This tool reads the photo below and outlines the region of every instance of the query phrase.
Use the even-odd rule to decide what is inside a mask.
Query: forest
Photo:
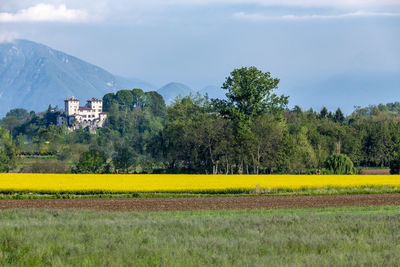
[[[341,156],[359,168],[393,168],[399,165],[400,139],[400,102],[356,108],[346,117],[341,110],[329,111],[325,107],[318,111],[310,109],[302,110],[298,105],[288,109],[289,97],[277,94],[279,79],[271,77],[271,73],[262,71],[252,66],[232,70],[222,86],[226,93],[226,99],[210,99],[206,96],[196,95],[178,98],[167,107],[161,95],[154,91],[146,92],[140,89],[121,90],[103,95],[103,108],[108,115],[105,127],[97,129],[96,134],[91,134],[86,128],[71,132],[66,125],[56,127],[56,117],[62,112],[56,107],[49,106],[48,110],[40,113],[30,112],[21,108],[10,110],[0,122],[0,172],[103,173],[153,173],[260,174],[304,174],[329,173],[329,163],[333,156]]]

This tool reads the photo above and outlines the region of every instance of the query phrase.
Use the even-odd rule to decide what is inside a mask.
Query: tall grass
[[[358,208],[334,208],[314,210],[278,210],[169,212],[155,213],[100,213],[87,211],[33,210],[9,210],[0,212],[0,266],[8,266],[66,265],[71,266],[125,266],[129,265],[142,266],[289,266],[297,265],[312,266],[357,266],[361,265],[376,266],[395,266],[400,262],[400,206],[388,207]]]

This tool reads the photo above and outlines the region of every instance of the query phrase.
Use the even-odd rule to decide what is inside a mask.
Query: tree
[[[11,115],[8,115],[2,119],[1,122],[1,126],[7,129],[11,132],[11,134],[15,136],[15,132],[14,131],[21,123],[19,119],[15,116]]]
[[[295,105],[293,109],[293,112],[297,114],[301,114],[302,112],[302,110],[300,106],[296,105]]]
[[[145,94],[142,89],[136,88],[134,89],[132,89],[133,103],[133,107],[135,108],[140,107],[138,108],[143,108],[145,104],[145,98],[144,96]]]
[[[323,107],[320,112],[319,117],[320,119],[328,117],[328,111],[326,107]]]
[[[9,172],[15,165],[16,147],[13,141],[12,137],[6,129],[0,128],[0,172]]]
[[[15,109],[11,109],[8,113],[7,111],[6,117],[9,116],[14,116],[19,120],[24,120],[29,116],[29,112],[28,114],[27,110],[21,108],[17,108]]]
[[[353,163],[347,155],[341,154],[333,154],[326,159],[325,163],[325,167],[327,170],[328,174],[355,174],[356,172]]]
[[[116,97],[115,95],[117,101],[120,106],[120,110],[128,110],[132,109],[133,99],[133,95],[131,91],[132,90],[120,90],[116,93]]]
[[[119,147],[116,152],[116,154],[112,159],[115,170],[122,172],[127,173],[129,172],[129,168],[135,163],[135,156],[136,156],[133,150],[127,147]]]
[[[145,93],[146,101],[147,102],[146,104],[149,109],[154,116],[158,116],[163,117],[166,115],[166,105],[164,100],[162,96],[158,93],[154,91],[150,91]]]
[[[344,115],[340,108],[338,108],[335,113],[334,117],[334,121],[336,122],[343,123],[345,119]]]
[[[226,96],[228,99],[226,102],[226,112],[235,119],[246,120],[250,120],[260,114],[270,111],[281,109],[287,105],[288,101],[288,97],[283,95],[279,96],[271,92],[278,88],[279,79],[275,78],[272,78],[269,72],[265,73],[255,67],[245,67],[233,70],[222,86],[223,89],[227,90]]]
[[[251,150],[251,157],[253,166],[253,170],[254,174],[259,174],[260,171],[264,171],[270,173],[279,168],[281,158],[283,153],[284,133],[286,130],[286,126],[284,120],[278,120],[275,118],[266,114],[265,116],[260,116],[254,124],[252,130],[254,137]]]
[[[105,112],[109,112],[112,105],[116,103],[115,97],[114,93],[109,93],[103,96],[103,111]]]
[[[236,151],[238,164],[239,173],[243,172],[243,165],[246,164],[246,170],[251,162],[250,157],[250,146],[253,142],[254,135],[251,130],[253,123],[258,116],[268,113],[274,114],[282,110],[288,103],[288,97],[283,95],[279,96],[272,92],[278,88],[279,79],[271,77],[269,72],[263,72],[255,67],[245,67],[238,69],[234,69],[226,79],[222,87],[223,89],[227,90],[226,96],[228,100],[217,100],[213,99],[213,105],[219,110],[222,115],[227,117],[232,123],[235,142],[234,146]]]
[[[100,152],[96,150],[90,150],[87,152],[82,153],[80,157],[73,170],[73,172],[78,173],[101,173],[106,163],[106,158],[103,153]]]

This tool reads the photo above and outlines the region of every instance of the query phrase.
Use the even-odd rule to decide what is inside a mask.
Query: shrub
[[[355,174],[356,170],[351,160],[347,155],[339,154],[333,154],[327,158],[324,164],[325,168],[324,173],[329,174]]]
[[[106,164],[106,159],[105,154],[101,152],[96,150],[90,150],[87,152],[82,153],[78,161],[75,166],[72,170],[72,172],[77,173],[102,173],[103,169]]]

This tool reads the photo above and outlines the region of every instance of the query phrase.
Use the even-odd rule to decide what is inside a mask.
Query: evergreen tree
[[[345,119],[344,115],[340,108],[338,108],[335,113],[334,117],[334,121],[336,122],[343,123]]]
[[[328,116],[328,111],[326,107],[323,107],[320,112],[319,117],[320,119],[325,118],[329,117]]]

